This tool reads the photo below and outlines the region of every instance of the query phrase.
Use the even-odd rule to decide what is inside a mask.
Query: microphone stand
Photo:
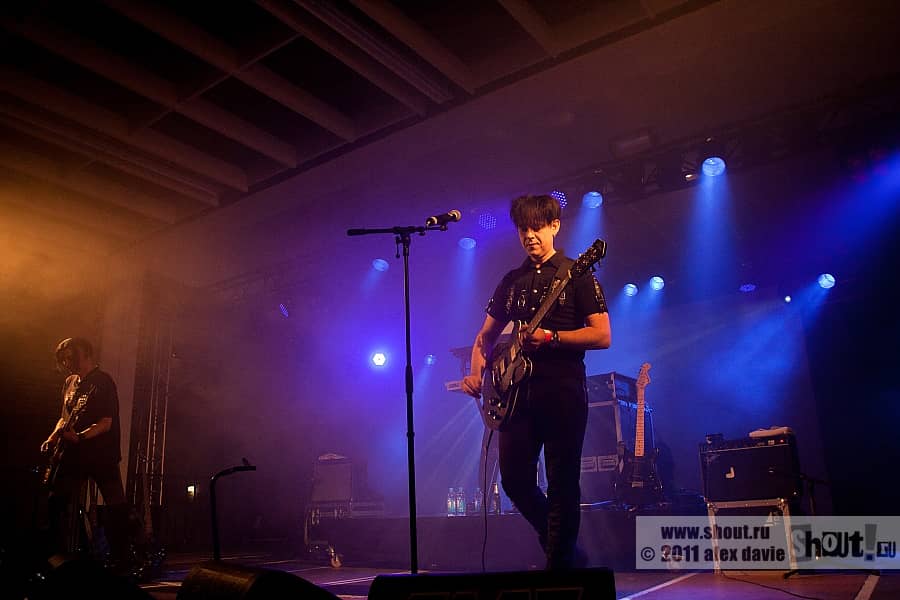
[[[228,468],[221,471],[212,476],[210,480],[210,510],[212,530],[213,546],[213,560],[217,562],[221,560],[220,544],[219,535],[217,513],[216,490],[216,483],[220,477],[227,476],[237,472],[246,471],[255,471],[256,467],[252,465],[243,457],[241,465]]]
[[[448,226],[444,223],[439,225],[430,226],[399,226],[387,228],[363,229],[347,229],[347,236],[354,236],[376,234],[394,234],[397,247],[397,255],[399,259],[399,248],[401,244],[403,249],[404,271],[405,331],[406,360],[405,375],[407,426],[408,483],[409,489],[410,572],[415,575],[418,571],[417,556],[416,500],[414,449],[413,391],[413,373],[411,362],[409,267],[409,251],[413,232],[423,237],[427,231],[446,231]]]

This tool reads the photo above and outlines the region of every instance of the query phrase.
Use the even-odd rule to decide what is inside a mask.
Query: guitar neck
[[[547,314],[553,306],[565,287],[571,279],[571,273],[567,272],[564,278],[560,279],[554,278],[554,283],[549,294],[542,303],[531,320],[527,323],[526,328],[529,333],[533,333],[538,327]]]
[[[644,432],[645,410],[645,396],[643,387],[637,388],[637,407],[636,424],[635,428],[636,432],[636,436],[634,450],[634,455],[641,458],[645,453],[645,436]]]

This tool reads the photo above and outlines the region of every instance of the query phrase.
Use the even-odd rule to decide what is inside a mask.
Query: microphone
[[[425,226],[434,226],[438,225],[443,226],[450,222],[458,222],[461,218],[461,214],[459,210],[454,209],[444,214],[432,216],[428,217],[425,221]]]

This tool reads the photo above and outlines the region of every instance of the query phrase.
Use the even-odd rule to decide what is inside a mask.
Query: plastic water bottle
[[[447,501],[447,516],[449,517],[456,516],[456,497],[455,488],[450,487],[448,492]]]
[[[474,510],[477,514],[481,512],[482,500],[482,491],[480,487],[476,487],[474,493],[473,504]]]
[[[458,487],[456,493],[456,516],[466,516],[466,499],[464,489],[463,487]]]
[[[492,487],[491,494],[491,503],[490,508],[493,513],[497,514],[501,514],[501,501],[498,483],[495,482]]]

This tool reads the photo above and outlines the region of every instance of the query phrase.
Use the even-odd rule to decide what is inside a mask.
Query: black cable
[[[781,588],[752,581],[729,576],[723,570],[721,574],[724,578],[769,589],[800,598],[808,600],[823,600],[822,598],[798,594]]]
[[[486,548],[488,536],[487,503],[487,483],[488,461],[490,444],[493,436],[494,430],[490,430],[487,441],[484,447],[484,462],[483,475],[482,498],[483,534],[483,540],[481,556],[481,569],[483,573],[486,572]]]

